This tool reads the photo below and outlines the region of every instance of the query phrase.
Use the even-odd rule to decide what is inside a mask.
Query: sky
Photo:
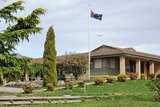
[[[16,47],[16,51],[15,52],[20,54],[26,56],[34,58],[39,58],[43,56],[44,47],[44,43],[46,38],[46,33],[49,27],[53,25],[54,30],[56,38],[56,45],[57,55],[62,55],[68,52],[74,52],[79,53],[88,51],[88,33],[89,31],[88,26],[90,21],[90,32],[91,36],[90,49],[92,50],[98,47],[103,44],[103,45],[107,45],[124,48],[131,47],[139,51],[153,54],[160,55],[160,8],[159,3],[160,5],[160,0],[90,0],[90,4],[88,0],[25,0],[25,4],[23,4],[25,11],[18,12],[17,15],[23,17],[27,16],[30,13],[37,8],[43,8],[47,10],[47,12],[44,16],[40,16],[41,24],[37,25],[44,28],[39,34],[29,36],[30,42],[24,41],[20,42]],[[90,12],[89,9],[89,4],[92,11],[96,13],[103,14],[102,21],[97,20],[89,17]],[[17,0],[6,0],[6,2],[0,0],[0,8]],[[1,31],[4,30],[7,25],[1,22],[0,29]]]

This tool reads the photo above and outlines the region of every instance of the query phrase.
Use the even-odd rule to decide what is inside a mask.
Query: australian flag
[[[94,13],[91,9],[91,14],[90,14],[92,18],[94,18],[101,21],[102,19],[102,14],[100,14]]]

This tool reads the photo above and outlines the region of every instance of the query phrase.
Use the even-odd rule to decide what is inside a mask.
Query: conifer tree
[[[43,74],[44,86],[48,83],[53,83],[55,86],[57,82],[57,78],[56,63],[56,56],[55,41],[55,36],[54,31],[52,27],[52,25],[48,30],[46,37],[46,40],[44,45],[44,49],[43,60],[44,58],[43,67]]]
[[[20,68],[24,65],[28,65],[26,64],[31,60],[25,59],[19,59],[15,57],[11,56],[11,53],[14,53],[15,47],[19,42],[25,40],[29,41],[29,37],[31,34],[35,34],[40,32],[42,29],[41,27],[37,27],[37,26],[40,22],[39,15],[40,15],[44,14],[46,10],[42,9],[43,8],[38,8],[32,11],[28,16],[24,17],[17,17],[15,13],[19,12],[20,11],[24,11],[24,7],[21,5],[24,3],[23,0],[17,0],[17,1],[10,4],[1,8],[0,6],[0,24],[2,21],[6,21],[4,22],[9,26],[5,29],[0,29],[0,71],[4,73],[12,73],[17,72],[21,73],[24,71]]]

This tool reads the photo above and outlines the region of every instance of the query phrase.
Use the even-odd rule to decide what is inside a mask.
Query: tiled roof
[[[124,53],[138,56],[150,58],[156,59],[160,60],[160,56],[147,53],[136,51],[131,51],[123,49],[121,49]]]
[[[157,59],[160,60],[160,56],[147,53],[137,51],[132,48],[117,48],[113,47],[113,49],[106,50],[102,51],[98,51],[96,52],[95,50],[91,52],[91,56],[97,56],[112,55],[125,54],[132,55],[136,56],[149,58],[153,59]],[[103,46],[107,47],[111,47],[112,46],[102,45]]]
[[[43,58],[34,58],[32,61],[32,63],[39,63],[43,64]],[[58,63],[61,59],[62,58],[64,57],[62,56],[57,56],[57,61]]]
[[[99,51],[95,52],[97,51],[91,52],[91,56],[104,56],[109,55],[122,54],[123,52],[117,49],[112,49],[104,51]]]
[[[34,58],[32,61],[32,63],[41,63],[42,65],[43,61],[43,58]]]
[[[131,48],[119,48],[106,45],[103,45],[97,48],[92,51],[91,52],[91,57],[96,57],[105,56],[109,56],[113,55],[118,56],[121,54],[129,55],[137,57],[153,59],[154,60],[159,60],[160,62],[160,56],[146,53],[137,51],[135,49]],[[33,59],[33,62],[42,63],[43,63],[43,58],[37,58]],[[63,58],[63,56],[57,56],[57,63],[59,63]],[[100,47],[107,47],[110,49],[98,51],[98,49],[102,48]],[[88,56],[88,52],[84,53],[80,53],[87,56]]]

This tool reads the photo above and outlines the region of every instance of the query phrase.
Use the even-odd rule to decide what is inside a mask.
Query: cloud
[[[160,54],[159,47],[158,49],[160,39],[159,34],[160,36],[159,28],[160,30],[160,13],[159,15],[160,10],[159,3],[160,5],[160,0],[101,0],[97,1],[95,0],[91,0],[91,9],[98,13],[102,13],[103,15],[102,21],[95,20],[90,18],[91,24],[91,50],[101,45],[101,39],[95,35],[103,35],[103,44],[110,45],[117,47],[132,47],[138,50],[155,54]],[[46,15],[40,17],[42,23],[38,26],[42,26],[44,29],[41,34],[37,34],[37,36],[31,36],[29,43],[25,41],[17,46],[17,52],[24,55],[32,57],[42,57],[43,53],[45,39],[46,33],[49,27],[49,26],[53,25],[55,30],[56,38],[56,46],[58,55],[64,54],[66,52],[72,52],[74,51],[79,52],[83,52],[88,51],[88,1],[84,0],[26,0],[24,6],[26,7],[25,12],[20,12],[19,15],[25,16],[30,13],[33,9],[41,7],[47,9]]]

